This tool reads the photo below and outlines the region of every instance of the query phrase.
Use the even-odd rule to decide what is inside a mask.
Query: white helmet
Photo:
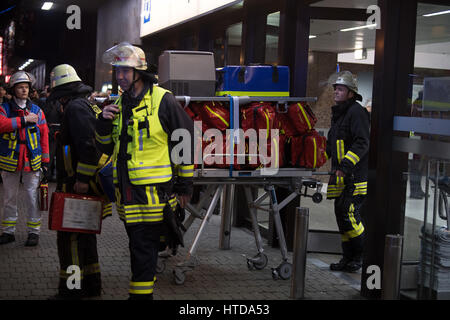
[[[358,91],[357,81],[356,79],[352,73],[348,71],[345,71],[337,73],[330,77],[330,82],[333,86],[338,85],[343,85],[347,87],[350,90],[356,93],[357,95]]]
[[[123,42],[109,49],[103,54],[102,59],[103,62],[119,67],[131,67],[137,70],[147,70],[147,64],[145,54],[141,48],[134,46],[127,42]]]
[[[75,70],[71,65],[67,64],[62,64],[53,68],[53,69],[50,74],[50,88],[52,89],[58,86],[68,83],[81,81]]]
[[[31,74],[25,71],[19,71],[15,73],[10,77],[9,86],[11,89],[15,85],[19,83],[29,83],[30,89],[35,83],[35,77]]]

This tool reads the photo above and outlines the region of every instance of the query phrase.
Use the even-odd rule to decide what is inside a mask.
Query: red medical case
[[[50,230],[73,232],[90,233],[100,234],[101,230],[103,203],[103,199],[99,197],[67,193],[59,192],[55,192],[52,194],[49,212],[48,226]]]

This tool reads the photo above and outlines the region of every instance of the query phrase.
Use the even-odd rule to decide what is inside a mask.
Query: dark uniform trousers
[[[343,256],[349,260],[357,261],[361,260],[363,251],[365,234],[361,213],[365,203],[366,195],[360,195],[352,196],[353,192],[351,188],[351,193],[344,191],[334,202],[336,220],[341,234]]]
[[[129,245],[132,275],[129,296],[131,300],[144,300],[153,299],[153,288],[156,277],[156,263],[157,263],[160,240],[161,227],[162,223],[158,224],[140,224],[129,226],[125,226],[129,239]],[[145,286],[138,286],[138,284],[145,284]],[[136,283],[136,288],[132,285]]]
[[[101,277],[97,249],[97,240],[95,234],[69,232],[57,231],[58,254],[60,262],[60,271],[59,294],[66,296],[80,297],[85,296],[97,296],[101,294]],[[68,267],[72,265],[79,266],[81,274],[81,289],[69,289],[67,283],[68,278],[74,273],[68,271]]]

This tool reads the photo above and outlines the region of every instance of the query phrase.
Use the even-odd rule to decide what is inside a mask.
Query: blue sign
[[[143,10],[144,24],[149,22],[150,20],[151,2],[151,0],[144,0],[144,2],[143,6],[144,6]]]

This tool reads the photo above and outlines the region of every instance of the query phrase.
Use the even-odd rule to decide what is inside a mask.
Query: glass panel
[[[238,23],[231,26],[226,30],[227,40],[226,58],[225,65],[241,65],[241,57],[242,35],[242,23]]]
[[[438,150],[447,150],[450,146],[450,136],[447,131],[450,126],[450,6],[441,6],[423,3],[419,3],[417,14],[416,39],[414,71],[410,78],[410,97],[408,104],[410,112],[405,121],[408,125],[403,129],[409,131],[409,139],[415,139],[414,143],[420,145],[421,150],[436,144]],[[448,184],[450,164],[449,159],[441,160],[434,159],[422,151],[415,151],[417,153],[409,153],[409,166],[407,176],[408,181],[406,193],[403,262],[416,262],[418,266],[416,270],[419,278],[423,275],[424,286],[433,288],[433,295],[439,294],[443,290],[450,291],[450,282],[448,277],[444,282],[442,277],[449,276],[443,270],[442,260],[439,256],[446,243],[442,242],[432,250],[431,233],[433,224],[436,230],[448,230],[448,221],[445,216],[448,209]],[[424,224],[429,232],[425,243],[422,232]],[[434,268],[430,268],[431,254],[436,254],[433,260],[436,264]],[[438,184],[436,189],[436,177],[445,183]],[[429,279],[437,279],[435,283],[431,284]],[[426,126],[424,120],[428,121],[431,125]],[[425,298],[424,294],[418,297]]]
[[[265,63],[270,64],[278,64],[278,49],[279,35],[280,15],[280,11],[267,15],[266,40],[265,59]]]

